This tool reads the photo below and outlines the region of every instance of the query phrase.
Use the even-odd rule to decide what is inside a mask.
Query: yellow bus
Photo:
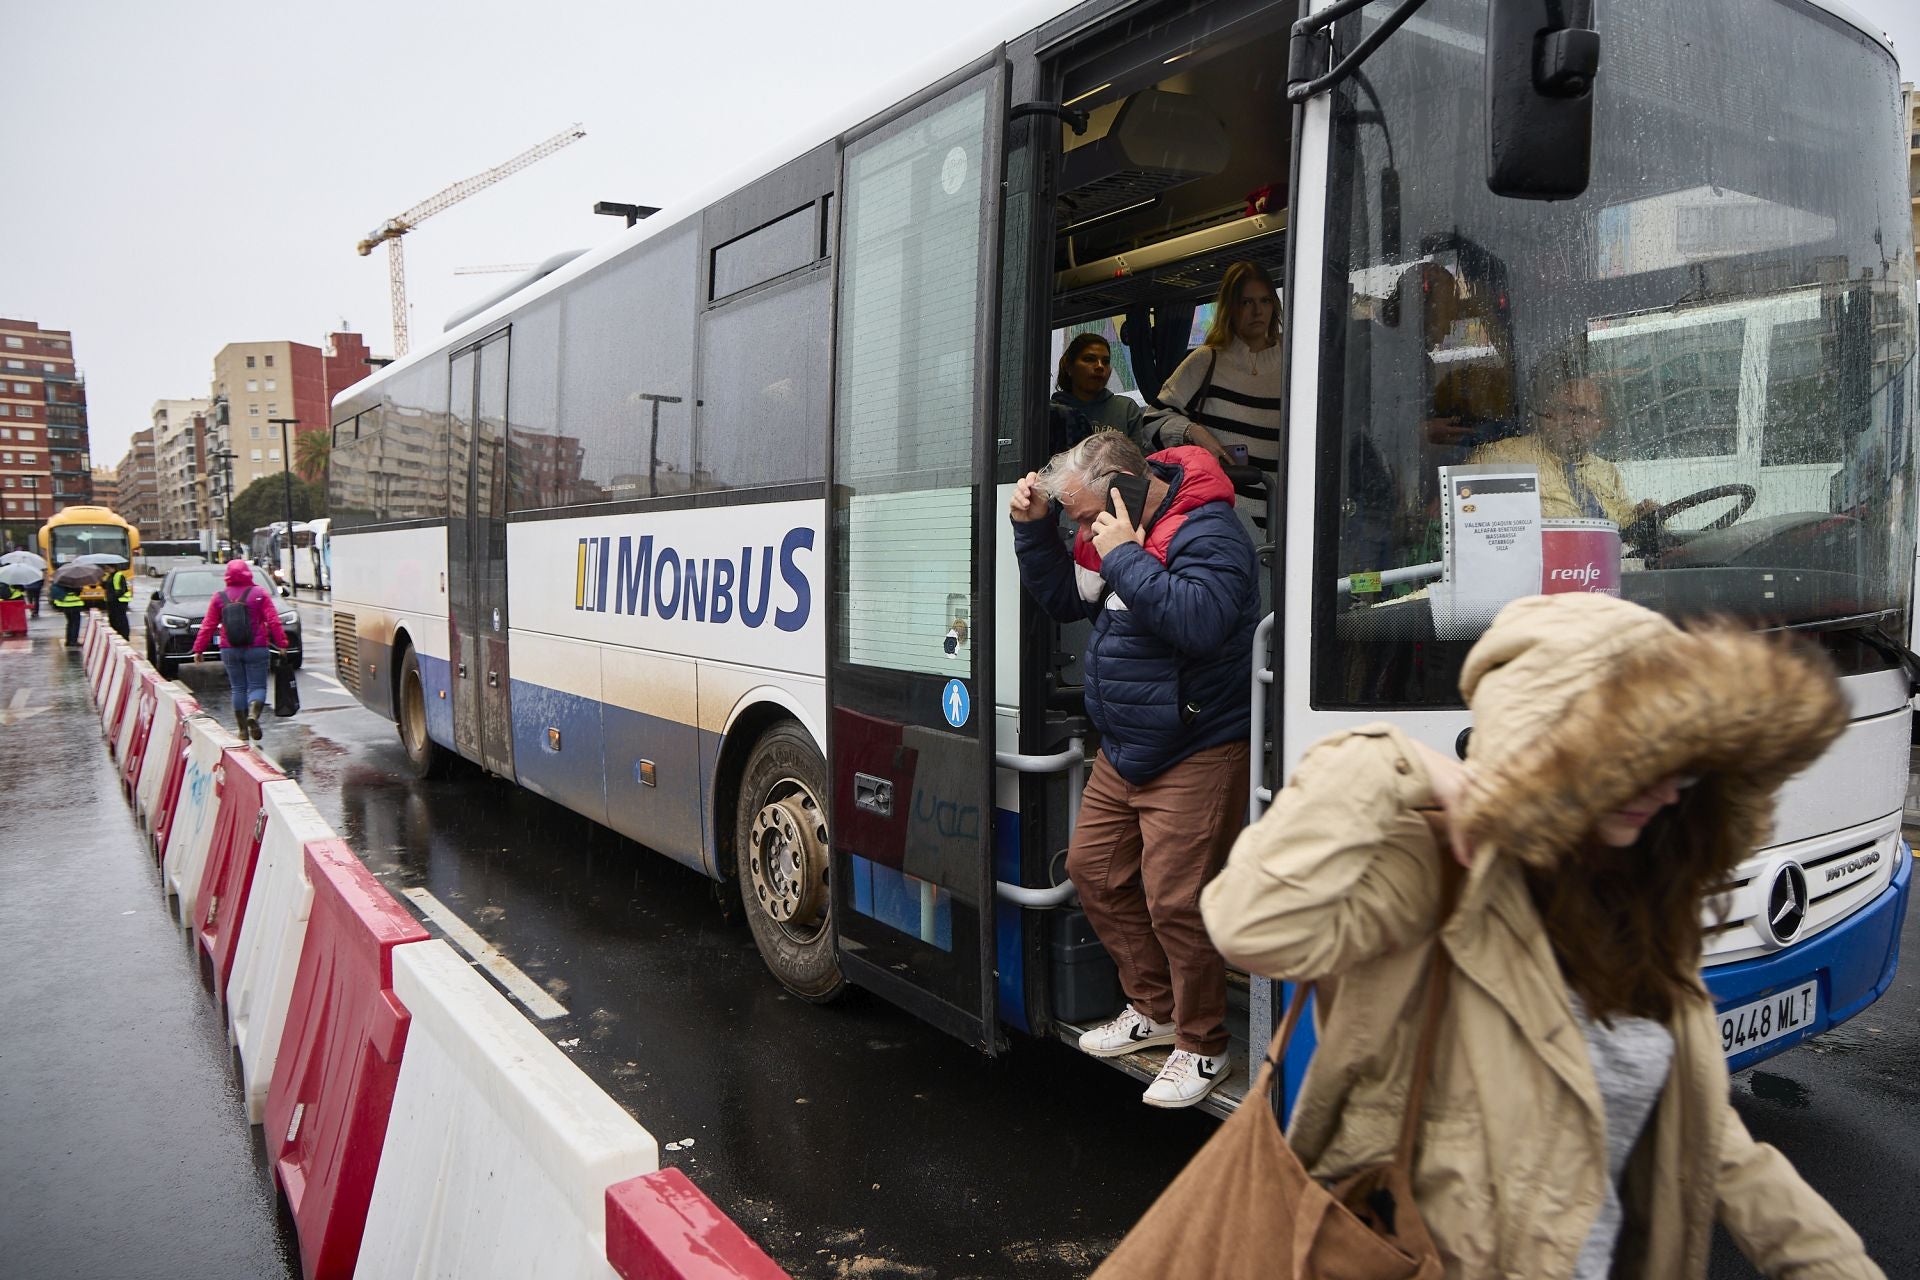
[[[142,546],[138,530],[112,510],[103,506],[79,505],[61,510],[39,529],[38,538],[40,554],[48,561],[49,573],[83,555],[103,553],[117,554],[127,559],[130,565]],[[82,588],[82,597],[90,606],[104,604],[106,597],[103,584]]]

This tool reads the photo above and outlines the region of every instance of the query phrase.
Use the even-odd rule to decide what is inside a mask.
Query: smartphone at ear
[[[1143,527],[1148,514],[1146,510],[1149,481],[1148,477],[1121,474],[1114,477],[1110,488],[1107,509],[1110,513],[1118,514],[1114,504],[1114,495],[1118,495],[1125,504],[1130,522],[1137,528]]]

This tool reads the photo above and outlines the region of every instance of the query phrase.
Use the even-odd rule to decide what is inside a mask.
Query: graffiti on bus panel
[[[815,530],[798,525],[788,530],[778,544],[742,545],[737,556],[697,556],[651,534],[587,537],[577,539],[574,605],[575,610],[759,628],[770,622],[779,632],[796,632],[807,626],[813,591],[798,557],[814,550]]]

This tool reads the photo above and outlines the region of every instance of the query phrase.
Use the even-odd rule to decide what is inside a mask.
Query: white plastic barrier
[[[189,737],[189,752],[173,823],[164,853],[162,883],[166,893],[179,899],[179,920],[183,929],[191,928],[198,892],[218,814],[219,769],[224,748],[242,745],[237,738],[204,713],[193,713],[183,720]]]
[[[165,781],[173,759],[180,750],[184,715],[198,710],[197,700],[179,683],[166,683],[159,688],[148,744],[134,792],[135,817],[143,830],[151,835],[155,825],[155,810],[161,799]]]
[[[394,993],[412,1016],[355,1275],[366,1278],[450,1276],[520,1280],[529,1277],[617,1277],[605,1258],[606,1191],[611,1184],[658,1169],[657,1142],[442,940],[394,948]]]
[[[113,718],[116,709],[115,703],[125,679],[125,655],[131,650],[116,635],[110,641],[102,677],[98,710],[104,735],[112,740],[117,729],[117,722]]]
[[[293,781],[266,783],[261,790],[267,821],[225,994],[230,1042],[239,1050],[249,1123],[261,1123],[312,907],[313,890],[306,873],[304,851],[309,842],[336,838],[333,831]]]
[[[147,675],[155,674],[153,668],[144,657],[136,657],[127,684],[126,699],[115,733],[113,748],[113,759],[118,762],[124,762],[131,747],[139,724],[138,710],[142,686]]]

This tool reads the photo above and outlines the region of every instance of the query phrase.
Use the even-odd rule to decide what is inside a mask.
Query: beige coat
[[[1456,1277],[1567,1277],[1604,1199],[1606,1155],[1603,1105],[1561,975],[1523,877],[1522,862],[1549,867],[1604,815],[1672,772],[1714,772],[1728,799],[1724,814],[1752,848],[1765,841],[1770,793],[1822,751],[1846,720],[1836,685],[1817,664],[1750,634],[1681,632],[1649,611],[1601,596],[1557,596],[1509,605],[1470,656],[1461,684],[1475,715],[1472,786],[1462,808],[1477,851],[1456,913],[1437,934],[1455,963],[1414,1179],[1419,1206]],[[1320,1044],[1302,1084],[1289,1139],[1313,1173],[1328,1179],[1391,1156],[1414,1052],[1420,986],[1438,926],[1439,850],[1420,810],[1435,803],[1423,762],[1397,728],[1379,725],[1336,735],[1309,750],[1266,818],[1245,832],[1201,901],[1208,928],[1229,961],[1277,978],[1321,981]],[[1674,1070],[1626,1171],[1616,1276],[1704,1277],[1715,1217],[1769,1277],[1881,1277],[1856,1235],[1775,1149],[1753,1141],[1729,1103],[1729,1082],[1712,1006],[1704,988],[1673,1017]]]

